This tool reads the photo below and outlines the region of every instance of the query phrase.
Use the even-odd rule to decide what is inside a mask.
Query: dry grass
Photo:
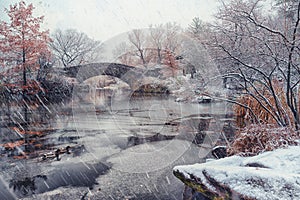
[[[258,120],[260,124],[277,124],[279,125],[277,120],[272,116],[276,116],[277,113],[287,126],[294,126],[293,115],[288,106],[286,99],[286,95],[284,91],[284,88],[281,82],[277,81],[273,81],[272,86],[273,84],[274,91],[277,97],[277,102],[274,97],[271,93],[266,87],[259,85],[255,86],[258,88],[262,88],[255,91],[254,89],[249,91],[256,96],[257,100],[249,94],[241,96],[238,100],[239,103],[244,105],[250,108],[253,113],[248,109],[245,108],[238,105],[234,105],[234,111],[237,117],[237,124],[240,128],[257,122],[254,116],[255,115]],[[300,92],[298,92],[299,98],[300,100]],[[264,109],[267,108],[271,113]],[[263,95],[263,97],[259,95],[259,93]],[[300,108],[297,109],[300,111]]]
[[[241,129],[235,133],[235,138],[228,150],[228,155],[235,155],[252,156],[267,151],[271,151],[275,149],[285,147],[291,145],[300,145],[295,141],[300,139],[300,132],[295,131],[293,116],[287,104],[286,97],[283,85],[278,81],[274,81],[272,84],[277,97],[277,105],[274,97],[266,87],[256,85],[261,90],[250,90],[255,95],[257,99],[250,95],[244,95],[238,99],[238,102],[250,108],[252,112],[248,109],[237,105],[234,106],[234,111],[237,117],[237,126]],[[280,127],[282,126],[272,115],[278,114],[281,118],[281,122],[285,123],[285,127]],[[267,112],[265,108],[266,108],[272,112]],[[259,96],[260,93],[265,97]],[[267,102],[263,99],[266,98]]]
[[[253,124],[253,125],[248,126],[240,131],[237,132],[234,141],[228,149],[228,154],[233,155],[252,156],[267,151],[271,151],[278,148],[282,148],[286,147],[290,145],[300,145],[295,141],[300,139],[300,132],[295,130],[291,128],[283,127],[277,127],[273,125],[257,125]]]

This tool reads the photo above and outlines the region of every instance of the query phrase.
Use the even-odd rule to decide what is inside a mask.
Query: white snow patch
[[[186,179],[194,179],[191,177],[197,177],[200,181],[203,184],[212,191],[217,191],[217,187],[215,185],[208,181],[204,174],[205,174],[217,181],[221,185],[229,188],[247,197],[264,200],[279,199],[300,199],[300,146],[292,146],[286,149],[280,149],[270,152],[266,152],[254,157],[242,157],[234,156],[206,163],[174,167],[173,171],[179,171],[184,175]]]

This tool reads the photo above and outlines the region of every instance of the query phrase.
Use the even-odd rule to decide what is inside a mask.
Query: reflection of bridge
[[[114,63],[94,63],[92,64],[82,65],[70,67],[66,69],[65,68],[66,74],[67,76],[71,77],[76,78],[79,83],[81,83],[86,80],[92,77],[100,75],[107,75],[119,78],[125,82],[132,86],[135,81],[142,76],[142,71],[134,67],[126,65]]]

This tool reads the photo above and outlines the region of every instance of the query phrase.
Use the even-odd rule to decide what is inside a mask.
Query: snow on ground
[[[254,157],[242,157],[234,156],[222,159],[201,164],[188,165],[184,166],[176,166],[173,170],[183,175],[185,180],[188,180],[200,184],[205,187],[210,191],[217,195],[225,197],[226,193],[233,196],[236,195],[239,197],[246,197],[260,200],[289,199],[300,199],[300,146],[292,146],[286,149],[278,149],[272,152],[266,152]]]

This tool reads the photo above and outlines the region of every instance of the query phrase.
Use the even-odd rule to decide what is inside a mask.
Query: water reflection
[[[39,176],[29,177],[25,177],[25,178],[21,180],[13,179],[10,181],[9,186],[11,188],[16,192],[18,196],[26,196],[31,194],[35,194],[37,187],[36,183],[37,179],[41,179],[45,181],[47,180],[47,176],[43,175],[37,175]]]
[[[30,130],[23,132],[21,128],[22,118],[18,115],[22,112],[16,107],[10,107],[14,112],[10,117],[9,123],[3,123],[0,132],[1,145],[0,146],[1,160],[12,162],[19,159],[27,159],[28,163],[32,168],[36,165],[44,167],[46,172],[18,177],[11,176],[10,186],[19,197],[50,191],[62,186],[82,186],[91,188],[97,185],[96,178],[107,172],[111,167],[122,170],[124,166],[129,170],[143,170],[153,164],[153,167],[164,167],[176,160],[194,144],[201,146],[204,142],[213,146],[218,139],[219,135],[214,136],[214,132],[221,133],[227,120],[220,120],[230,117],[225,103],[205,104],[187,104],[175,102],[173,98],[168,95],[140,95],[126,91],[119,91],[96,89],[92,91],[75,95],[72,101],[38,107],[30,112]],[[95,162],[86,163],[79,160],[85,158],[91,154]],[[132,159],[139,162],[135,164],[139,169],[132,168]],[[71,147],[71,155],[64,152],[67,146]],[[59,167],[51,168],[52,163],[59,163]],[[24,134],[28,134],[28,141],[24,141]],[[14,165],[7,168],[17,168],[18,164]],[[157,165],[147,162],[158,161]],[[55,154],[56,149],[60,149],[59,153]],[[45,154],[47,159],[42,159]],[[111,166],[106,164],[111,161]],[[147,154],[155,154],[149,157]],[[141,155],[138,159],[136,154]],[[75,163],[66,162],[70,160]],[[227,126],[226,130],[231,131]]]
[[[16,177],[10,181],[9,186],[15,192],[18,197],[23,197],[28,196],[34,194],[42,193],[47,191],[51,191],[57,188],[64,186],[83,187],[87,187],[91,189],[96,185],[98,185],[96,178],[104,174],[109,170],[108,166],[101,163],[92,164],[80,163],[75,164],[77,165],[71,164],[67,164],[61,167],[57,168],[50,173],[46,175],[38,175],[30,177],[26,177],[22,176],[18,178]],[[17,174],[21,173],[20,171],[16,171]]]

